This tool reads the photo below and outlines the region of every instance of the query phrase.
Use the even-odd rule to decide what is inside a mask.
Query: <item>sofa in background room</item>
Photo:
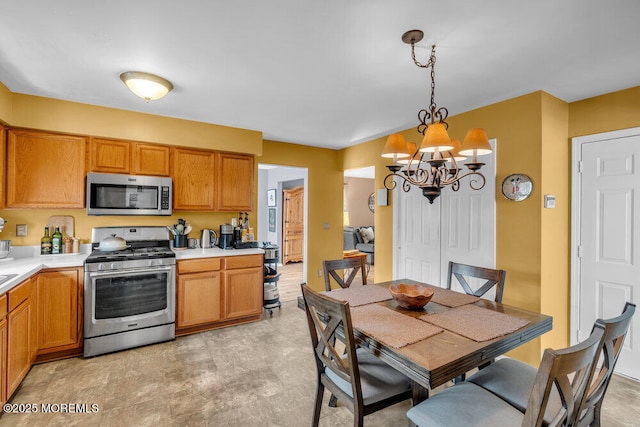
[[[367,263],[373,265],[374,263],[374,242],[375,238],[373,226],[354,227],[350,226],[344,226],[344,250],[354,250],[354,249],[367,254]]]

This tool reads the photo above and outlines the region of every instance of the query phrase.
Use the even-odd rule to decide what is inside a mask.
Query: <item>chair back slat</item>
[[[555,388],[559,394],[562,405],[560,410],[549,424],[551,426],[572,426],[576,421],[581,404],[584,400],[591,378],[593,365],[597,359],[597,355],[600,350],[604,328],[596,326],[587,340],[574,346],[560,350],[546,349],[539,367],[524,416],[522,426],[542,426],[552,389]]]
[[[636,308],[635,304],[627,302],[621,315],[607,320],[597,319],[594,328],[599,327],[604,329],[602,341],[601,363],[596,363],[593,368],[594,372],[592,381],[584,402],[581,409],[581,415],[578,424],[580,426],[591,425],[596,418],[599,420],[601,407],[603,399],[614,371],[615,366],[619,357]]]
[[[323,261],[323,266],[325,286],[326,291],[331,291],[331,278],[342,288],[346,288],[350,287],[356,277],[361,273],[362,279],[362,284],[366,286],[366,264],[363,257],[355,257],[336,260],[327,260]]]
[[[450,261],[447,279],[447,289],[452,289],[452,278],[455,277],[466,294],[481,297],[491,289],[495,287],[495,301],[501,303],[504,287],[504,283],[506,275],[506,270],[501,270],[474,266]],[[466,278],[475,278],[487,281],[483,285],[473,289]]]

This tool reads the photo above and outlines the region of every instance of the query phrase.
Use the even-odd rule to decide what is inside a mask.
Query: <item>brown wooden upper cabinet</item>
[[[89,170],[93,172],[129,174],[138,175],[170,176],[170,147],[163,145],[97,138],[91,138],[89,152]]]
[[[254,156],[250,155],[172,147],[171,167],[173,183],[173,209],[178,210],[248,211],[253,209],[253,203]]]
[[[0,125],[0,209],[4,208],[5,204],[5,190],[6,186],[5,177],[6,176],[5,171],[6,161],[5,163],[6,155],[6,130],[4,126]]]
[[[196,150],[184,148],[172,147],[171,160],[171,168],[173,184],[173,209],[178,210],[215,210],[214,187],[215,153],[203,150]]]
[[[220,152],[218,156],[218,164],[216,169],[218,189],[217,192],[217,209],[220,211],[251,211],[253,206],[254,168],[254,157],[250,155]]]
[[[8,132],[7,157],[6,205],[10,208],[85,208],[85,160],[87,139],[83,137],[27,130],[12,129]]]

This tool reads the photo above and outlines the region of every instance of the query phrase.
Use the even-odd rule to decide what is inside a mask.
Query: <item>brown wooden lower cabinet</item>
[[[241,255],[241,256],[179,260],[177,264],[177,303],[176,336],[252,321],[259,320],[262,310],[262,255]]]
[[[35,312],[32,302],[32,293],[33,279],[29,279],[8,292],[8,303],[9,311],[7,317],[7,343],[6,396],[10,397],[29,370],[32,364],[34,351],[33,346],[34,341],[33,336],[33,325],[35,321]]]
[[[37,276],[37,286],[38,352],[39,360],[53,358],[54,354],[62,352],[66,355],[73,353],[79,354],[82,346],[82,319],[81,315],[83,274],[82,268],[68,268],[40,272]]]
[[[7,380],[6,376],[7,370],[7,297],[5,293],[4,295],[0,296],[0,404],[4,405],[7,400],[7,386],[6,388]]]

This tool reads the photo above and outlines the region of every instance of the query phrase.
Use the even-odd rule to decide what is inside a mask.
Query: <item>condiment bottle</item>
[[[49,227],[45,226],[44,232],[44,236],[41,239],[41,255],[47,255],[52,253],[52,241],[51,237],[49,233]]]
[[[58,226],[56,226],[55,231],[53,234],[51,241],[51,253],[54,254],[61,254],[63,249],[62,242],[62,234],[60,231]]]

